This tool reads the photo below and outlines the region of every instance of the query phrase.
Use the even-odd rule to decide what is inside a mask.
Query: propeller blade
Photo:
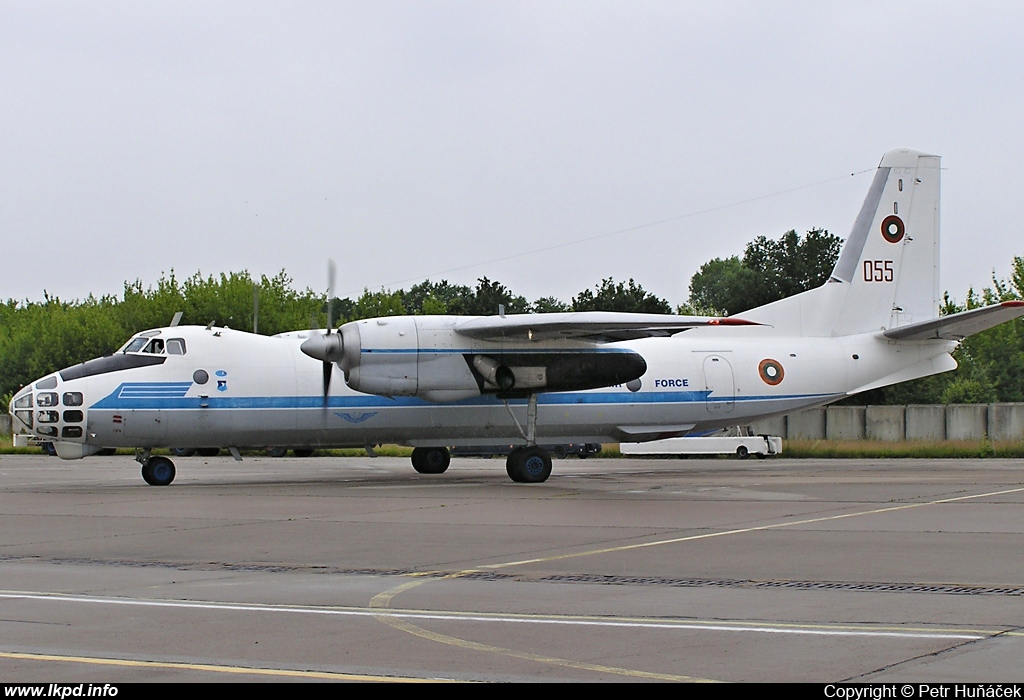
[[[323,406],[326,410],[328,403],[328,398],[331,379],[333,372],[333,363],[329,361],[324,361],[322,366],[323,370]]]
[[[328,321],[327,326],[328,330],[328,334],[332,331],[334,324],[333,310],[335,291],[336,266],[333,259],[328,259],[328,289],[327,293],[328,299],[328,305],[327,309]]]

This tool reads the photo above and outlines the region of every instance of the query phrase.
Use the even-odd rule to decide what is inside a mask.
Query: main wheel
[[[506,464],[506,471],[512,480],[519,483],[540,483],[546,481],[550,475],[552,468],[551,456],[546,450],[535,445],[514,449],[508,456]]]
[[[411,459],[413,467],[417,472],[427,474],[437,474],[444,473],[447,469],[450,463],[450,454],[447,448],[441,447],[430,447],[428,448],[421,447],[414,448]]]
[[[206,457],[214,457],[219,455],[221,451],[221,448],[208,447],[210,448],[199,448],[195,451],[201,456]]]
[[[173,462],[168,458],[160,456],[150,457],[142,467],[142,476],[146,483],[156,486],[164,486],[170,484],[174,479],[176,472]]]
[[[312,448],[297,448],[292,450],[295,457],[306,458],[313,456],[315,450]]]
[[[170,451],[173,455],[181,457],[185,457],[192,456],[196,454],[196,449],[192,448],[171,448]]]
[[[287,453],[287,448],[283,447],[267,447],[266,450],[267,455],[271,457],[278,458],[284,457]]]

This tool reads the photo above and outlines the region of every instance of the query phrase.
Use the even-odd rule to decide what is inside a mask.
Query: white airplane
[[[551,457],[537,442],[639,442],[709,430],[825,404],[859,392],[955,369],[951,351],[967,336],[1024,314],[1024,302],[1012,301],[939,318],[939,157],[902,149],[884,155],[829,281],[820,287],[743,313],[741,319],[594,312],[476,317],[442,316],[389,317],[347,322],[337,331],[300,331],[269,337],[223,328],[174,325],[137,334],[116,353],[55,372],[18,391],[9,407],[19,429],[54,443],[59,457],[76,460],[106,448],[135,447],[145,481],[156,486],[170,484],[176,472],[170,459],[150,453],[156,447],[229,447],[237,459],[240,446],[341,447],[395,443],[413,446],[412,464],[421,473],[442,473],[448,468],[450,445],[517,444],[505,463],[510,477],[516,482],[543,482],[551,474]],[[330,382],[336,366],[345,382]]]

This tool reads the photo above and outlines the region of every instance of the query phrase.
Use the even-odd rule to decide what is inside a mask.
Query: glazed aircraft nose
[[[34,405],[30,388],[27,387],[13,397],[9,404],[8,409],[9,414],[17,421],[23,425],[24,429],[31,430],[33,426],[33,411]]]
[[[315,335],[302,343],[300,348],[303,353],[312,358],[325,362],[337,363],[342,359],[344,352],[344,344],[340,333]]]

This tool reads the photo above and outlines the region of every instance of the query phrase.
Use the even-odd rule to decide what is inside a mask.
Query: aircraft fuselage
[[[489,392],[444,403],[415,396],[390,397],[354,391],[343,382],[339,368],[324,405],[321,364],[300,352],[300,345],[312,331],[268,337],[227,329],[176,326],[144,334],[164,341],[165,350],[180,345],[181,353],[123,352],[63,370],[38,382],[31,389],[36,434],[50,433],[64,457],[82,456],[100,447],[357,446],[391,443],[425,446],[483,443],[522,443],[527,401],[518,397],[505,402]],[[763,336],[755,329],[692,330],[671,338],[651,338],[607,344],[598,351],[639,353],[648,367],[639,380],[598,389],[538,394],[537,438],[549,441],[639,441],[714,429],[833,401],[895,372],[947,355],[954,345],[947,341],[896,344],[875,334],[825,338]],[[464,357],[482,353],[501,358],[502,345],[466,339],[459,347],[429,347],[408,351],[405,361],[417,381],[437,370],[466,369]],[[363,347],[366,356],[382,349]]]

